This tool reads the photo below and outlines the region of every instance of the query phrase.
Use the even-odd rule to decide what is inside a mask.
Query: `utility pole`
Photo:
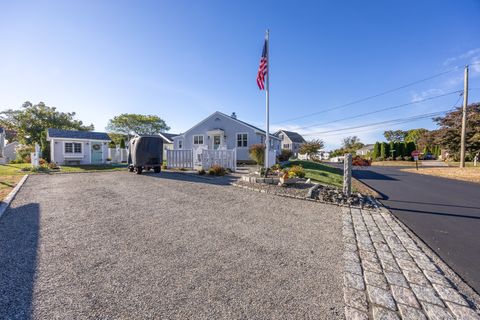
[[[466,127],[467,114],[468,94],[468,65],[465,66],[464,74],[464,78],[463,107],[462,122],[461,135],[461,139],[460,160],[460,168],[464,168],[465,166],[465,149]]]

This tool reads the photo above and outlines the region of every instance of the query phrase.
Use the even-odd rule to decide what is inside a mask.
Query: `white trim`
[[[249,147],[249,137],[248,132],[236,132],[235,137],[235,148],[245,149]],[[238,135],[242,135],[245,134],[247,135],[247,140],[246,138],[247,144],[248,145],[244,147],[242,144],[242,146],[238,146]],[[243,142],[243,138],[242,136],[242,140]]]
[[[178,136],[172,137],[172,139],[170,139],[165,136],[161,133],[158,133],[158,135],[164,139],[167,143],[173,143],[173,139],[176,137]]]
[[[200,146],[205,144],[205,135],[203,134],[194,134],[196,135],[192,135],[192,145],[195,146]],[[202,141],[201,145],[199,142],[199,144],[195,144],[195,137],[199,137],[201,136],[202,137]]]
[[[54,139],[51,139],[50,144],[50,158],[51,162],[52,162],[56,163],[54,155],[55,155],[55,149],[54,151],[55,144]]]
[[[72,141],[68,140],[70,141],[63,141],[63,148],[62,150],[64,158],[83,158],[84,156],[84,142]],[[67,143],[72,143],[72,153],[66,153],[65,150],[65,144]],[[75,153],[74,150],[75,150],[74,143],[77,143],[81,144],[81,153]]]
[[[109,142],[112,140],[107,140],[89,139],[71,138],[62,138],[56,137],[54,138],[50,138],[46,140],[49,141],[54,139],[57,140],[61,140],[69,142],[71,141],[80,142],[87,142],[91,141],[100,142]]]

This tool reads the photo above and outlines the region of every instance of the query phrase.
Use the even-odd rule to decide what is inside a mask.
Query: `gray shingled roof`
[[[233,118],[234,119],[239,122],[256,130],[264,134],[265,134],[266,131],[261,129],[246,122],[238,119],[237,118]],[[228,116],[228,115],[218,111],[217,112],[223,115],[228,118],[232,118],[231,116]],[[273,134],[268,135],[273,138],[279,139],[278,137]]]
[[[304,138],[299,134],[298,133],[284,130],[279,130],[282,132],[287,135],[287,136],[292,142],[297,143],[304,143],[306,142]]]
[[[76,139],[99,140],[111,140],[107,133],[103,132],[80,131],[72,130],[66,130],[50,128],[48,130],[48,136],[51,138],[59,138]]]

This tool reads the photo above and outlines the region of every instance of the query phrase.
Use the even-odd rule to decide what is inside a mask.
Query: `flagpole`
[[[269,71],[270,67],[269,54],[269,29],[267,29],[266,34],[266,50],[267,64],[266,85],[266,137],[265,141],[266,145],[265,154],[265,168],[269,168],[269,155],[270,147],[269,126]]]

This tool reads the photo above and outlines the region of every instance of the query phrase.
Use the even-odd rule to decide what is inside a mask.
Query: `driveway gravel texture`
[[[30,176],[0,221],[0,319],[313,319],[344,319],[342,280],[343,266],[342,253],[342,213],[338,207],[243,190],[228,185],[228,178],[203,179],[178,173],[164,172],[158,174],[134,175],[128,172],[100,173]]]

